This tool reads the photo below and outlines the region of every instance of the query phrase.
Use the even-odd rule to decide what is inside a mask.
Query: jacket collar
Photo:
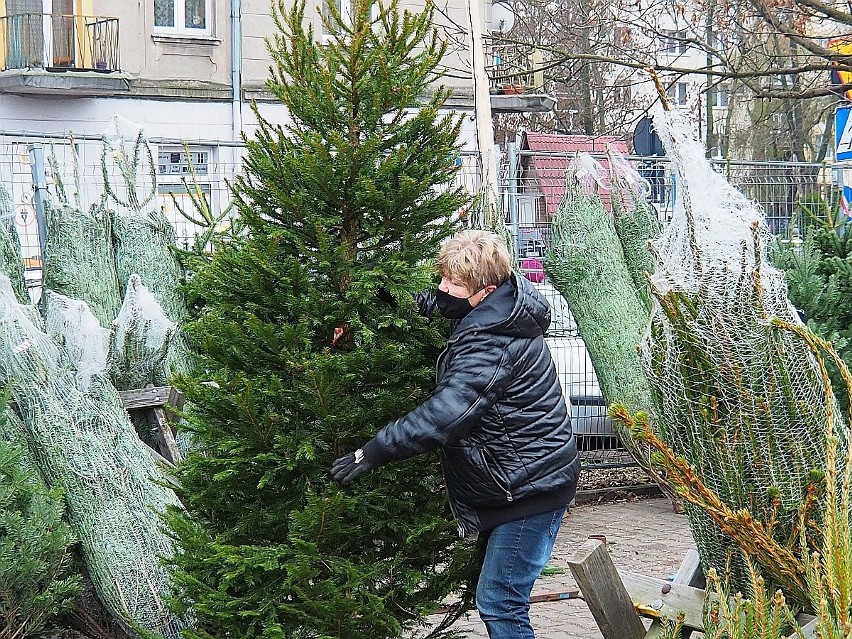
[[[532,284],[525,278],[514,273],[481,302],[456,326],[450,341],[456,341],[464,334],[475,331],[521,337],[534,337],[545,333],[550,324],[550,308],[548,303]]]

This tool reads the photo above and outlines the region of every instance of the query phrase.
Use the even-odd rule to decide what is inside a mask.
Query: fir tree
[[[0,639],[21,639],[42,634],[56,616],[72,607],[75,597],[80,591],[81,576],[73,574],[71,567],[71,547],[75,540],[68,524],[63,521],[64,503],[62,492],[58,489],[49,490],[29,463],[27,453],[21,445],[0,438]],[[0,410],[0,428],[5,428],[6,420],[5,411]]]
[[[333,34],[325,43],[304,24],[304,2],[288,10],[278,0],[274,17],[280,32],[269,45],[275,66],[268,87],[289,110],[291,122],[277,127],[262,118],[256,138],[248,143],[245,171],[234,187],[240,235],[218,243],[212,257],[191,264],[190,296],[198,314],[186,333],[197,349],[205,375],[180,381],[192,408],[188,421],[198,448],[178,470],[187,514],[172,512],[167,519],[182,548],[174,563],[175,608],[193,613],[198,625],[187,637],[395,637],[420,624],[448,593],[462,591],[461,604],[432,632],[434,636],[451,636],[446,627],[471,600],[466,584],[475,568],[470,547],[460,542],[446,502],[437,457],[421,457],[385,467],[346,489],[335,485],[328,472],[333,460],[365,443],[382,426],[424,401],[434,383],[434,362],[444,341],[440,323],[419,316],[413,295],[433,283],[430,259],[453,229],[450,217],[468,201],[462,191],[452,187],[460,118],[438,114],[449,93],[434,86],[446,46],[432,26],[433,6],[418,14],[400,11],[395,0],[376,10],[371,0],[355,0],[348,23],[331,9],[325,29]]]
[[[852,297],[849,293],[852,289],[852,223],[840,210],[832,210],[822,199],[802,203],[807,222],[804,242],[800,246],[784,241],[776,241],[771,257],[774,264],[785,271],[789,298],[811,330],[831,343],[848,367],[852,367]],[[826,364],[835,392],[845,417],[850,415],[849,397],[837,366],[830,359]]]

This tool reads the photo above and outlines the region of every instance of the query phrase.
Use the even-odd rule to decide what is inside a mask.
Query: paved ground
[[[563,522],[549,566],[564,569],[564,573],[540,578],[532,594],[566,591],[577,588],[566,561],[590,535],[605,535],[611,557],[617,568],[660,578],[668,578],[677,570],[686,552],[694,543],[684,515],[674,513],[667,499],[656,498],[625,502],[616,502],[598,505],[583,505],[574,509]],[[537,639],[601,639],[601,635],[586,605],[580,600],[532,604],[531,616]],[[470,639],[487,639],[487,632],[474,611],[467,620],[457,622],[456,627],[467,632]]]

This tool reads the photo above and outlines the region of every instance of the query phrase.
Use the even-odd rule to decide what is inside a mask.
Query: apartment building
[[[154,137],[221,140],[236,139],[255,124],[249,103],[256,99],[264,116],[279,122],[287,115],[264,89],[270,62],[265,40],[275,33],[268,0],[0,0],[0,125],[5,130],[101,133],[115,113],[140,124]],[[472,110],[472,90],[466,50],[457,46],[446,63],[456,71],[444,80],[454,91],[451,107]],[[466,0],[446,0],[437,18],[452,29],[467,22]],[[307,18],[321,35],[320,2],[308,3]],[[413,9],[423,8],[423,0],[405,3]],[[335,0],[345,14],[349,0]]]

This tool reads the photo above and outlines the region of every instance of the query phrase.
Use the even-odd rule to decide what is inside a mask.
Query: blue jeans
[[[533,585],[550,557],[565,508],[527,517],[499,525],[492,530],[486,539],[479,542],[487,544],[482,568],[477,585],[476,602],[480,617],[485,624],[490,639],[534,639],[534,634],[529,618],[529,600]]]

